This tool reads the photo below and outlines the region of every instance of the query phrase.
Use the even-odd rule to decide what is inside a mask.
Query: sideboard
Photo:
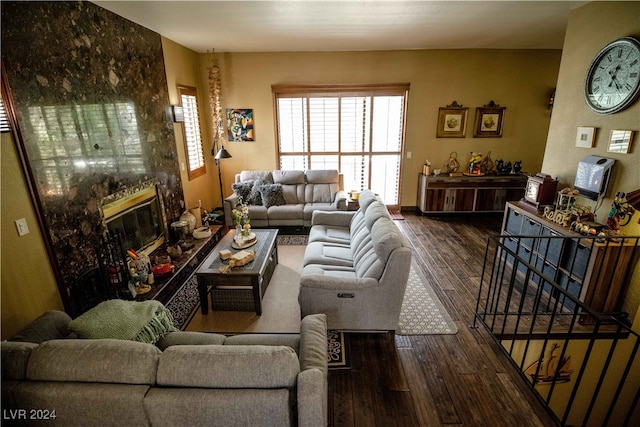
[[[527,179],[525,175],[474,176],[451,177],[447,175],[425,175],[420,172],[418,186],[418,208],[421,213],[448,212],[503,212],[506,201],[520,200],[524,195]]]
[[[524,202],[507,202],[505,210],[501,233],[504,246],[556,283],[587,306],[599,313],[619,314],[622,309],[627,290],[640,253],[639,237],[629,237],[612,240],[602,240],[583,236],[547,219],[533,207]],[[521,277],[528,273],[526,264],[518,263],[518,268]],[[571,310],[576,306],[570,301],[563,298],[561,302],[567,309]],[[545,291],[553,296],[554,291],[548,283],[544,287]],[[581,321],[588,318],[582,316]]]

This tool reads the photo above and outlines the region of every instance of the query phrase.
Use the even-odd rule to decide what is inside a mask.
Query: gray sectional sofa
[[[246,170],[236,174],[233,186],[234,194],[224,199],[224,209],[226,225],[233,228],[233,217],[231,213],[238,203],[241,196],[244,203],[248,204],[251,225],[257,227],[300,226],[310,227],[313,212],[320,210],[324,211],[347,210],[347,194],[343,189],[343,176],[336,170],[292,170],[250,171]]]
[[[2,394],[3,422],[17,425],[146,426],[208,425],[233,426],[321,426],[327,424],[327,345],[325,317],[321,315],[304,317],[300,334],[263,334],[230,336],[192,332],[171,332],[155,345],[125,340],[47,339],[47,335],[58,338],[65,334],[64,317],[55,312],[54,322],[49,321],[45,332],[38,331],[36,342],[2,341]]]
[[[412,252],[410,244],[391,218],[385,205],[370,190],[360,193],[359,210],[344,212],[315,212],[304,257],[304,266],[301,274],[299,300],[302,316],[317,313],[326,313],[329,329],[357,331],[396,331],[411,265]]]

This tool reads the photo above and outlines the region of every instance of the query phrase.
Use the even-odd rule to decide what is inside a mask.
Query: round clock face
[[[593,111],[603,114],[610,114],[618,112],[630,106],[640,95],[640,41],[629,37],[625,37],[612,42],[603,48],[594,58],[587,73],[585,84],[585,99],[588,105]]]

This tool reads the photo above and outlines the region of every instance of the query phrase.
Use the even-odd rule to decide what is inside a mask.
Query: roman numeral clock
[[[604,114],[611,114],[619,112],[628,107],[636,101],[640,94],[640,41],[630,37],[623,37],[608,44],[598,52],[592,61],[585,79],[585,99],[588,106],[597,113]]]

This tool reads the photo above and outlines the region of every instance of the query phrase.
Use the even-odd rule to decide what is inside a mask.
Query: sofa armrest
[[[357,211],[325,211],[315,210],[312,215],[311,225],[325,225],[343,227],[349,227],[353,217]]]
[[[327,381],[326,376],[322,373],[320,369],[313,368],[300,372],[297,378],[297,397],[298,427],[309,427],[326,426],[328,423],[328,404]]]
[[[334,205],[336,209],[342,211],[346,211],[348,208],[348,204],[347,202],[348,198],[348,194],[345,190],[340,190],[336,192],[334,200]]]
[[[304,317],[301,322],[300,331],[300,347],[299,352],[300,372],[297,379],[298,426],[326,426],[328,421],[328,382],[327,377],[328,367],[327,344],[327,327],[325,314],[313,314]]]
[[[234,193],[223,200],[223,206],[224,210],[225,222],[228,227],[233,227],[234,225],[233,220],[232,211],[238,203],[238,196]]]

